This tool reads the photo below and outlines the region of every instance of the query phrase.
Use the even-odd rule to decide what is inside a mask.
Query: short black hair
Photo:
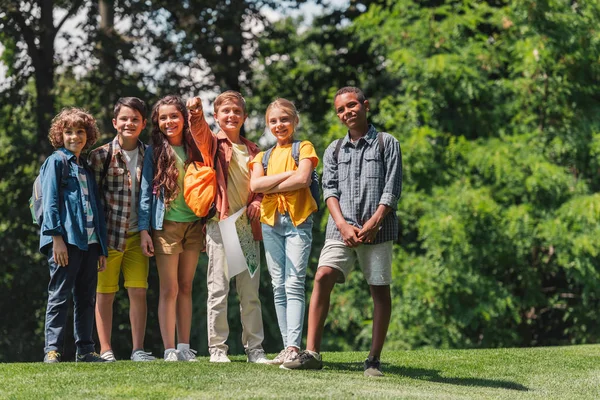
[[[144,120],[148,119],[147,118],[147,109],[146,105],[144,101],[136,97],[122,97],[117,100],[113,110],[114,118],[116,120],[121,109],[121,107],[125,106],[130,108],[139,112]]]
[[[342,88],[337,91],[334,97],[334,101],[339,96],[346,93],[354,93],[357,95],[357,99],[362,103],[366,100],[366,98],[362,90],[356,87],[351,86],[347,86]]]

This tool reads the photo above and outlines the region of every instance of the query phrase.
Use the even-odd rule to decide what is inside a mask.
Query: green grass
[[[385,378],[363,378],[361,365],[367,353],[323,353],[325,364],[323,371],[285,371],[273,366],[247,364],[243,356],[234,356],[232,364],[209,364],[207,358],[200,358],[198,363],[137,363],[122,361],[111,364],[76,364],[71,362],[52,365],[37,363],[0,364],[0,398],[23,398],[32,399],[55,398],[142,398],[146,399],[183,398],[342,398],[489,399],[597,399],[600,395],[600,345],[545,348],[466,350],[425,350],[401,352],[387,352],[383,355]]]

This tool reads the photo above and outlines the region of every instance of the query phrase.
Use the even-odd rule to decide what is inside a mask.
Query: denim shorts
[[[321,267],[327,266],[340,271],[342,274],[338,280],[339,284],[345,282],[357,259],[368,284],[375,286],[383,286],[390,285],[392,281],[391,273],[391,269],[393,249],[393,241],[387,241],[383,243],[372,245],[361,244],[356,247],[348,247],[343,242],[331,239],[327,239],[321,251],[318,266]]]

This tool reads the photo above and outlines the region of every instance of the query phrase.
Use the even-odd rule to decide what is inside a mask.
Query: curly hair
[[[176,156],[168,141],[166,136],[162,133],[159,127],[159,110],[162,105],[174,105],[178,111],[182,114],[183,120],[183,145],[187,155],[187,160],[184,168],[193,161],[200,161],[202,158],[200,153],[194,142],[189,129],[188,114],[185,104],[179,96],[173,95],[167,95],[159,100],[153,107],[151,119],[152,123],[151,141],[153,148],[153,154],[155,169],[153,184],[155,188],[164,188],[164,199],[166,208],[176,198],[182,190],[178,184],[179,172],[176,165]],[[156,190],[156,195],[159,195],[160,191]]]
[[[63,133],[66,128],[71,127],[79,126],[84,128],[86,132],[86,142],[83,151],[84,151],[92,147],[96,142],[99,136],[99,131],[94,117],[87,111],[83,109],[74,107],[68,107],[63,109],[53,118],[48,137],[52,146],[56,149],[64,147],[64,140]]]

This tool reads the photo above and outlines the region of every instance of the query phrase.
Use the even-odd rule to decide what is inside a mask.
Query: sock
[[[177,350],[181,351],[184,350],[188,350],[190,349],[190,345],[187,343],[180,343],[178,344],[177,345]]]
[[[165,349],[164,354],[165,359],[169,353],[174,352],[177,350],[174,348],[168,348],[170,349]]]

